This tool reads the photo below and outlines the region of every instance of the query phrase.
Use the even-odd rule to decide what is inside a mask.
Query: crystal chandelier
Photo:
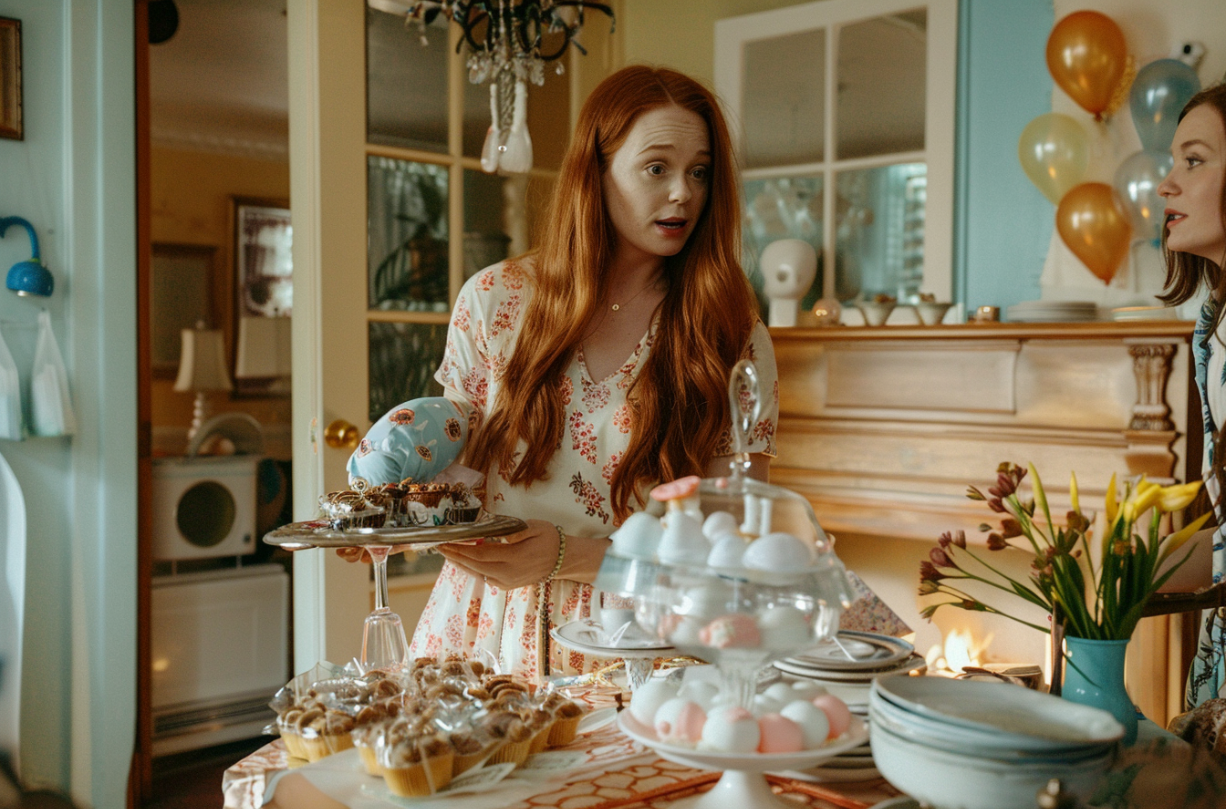
[[[481,164],[485,172],[525,173],[531,169],[533,161],[532,146],[526,123],[527,82],[543,85],[546,63],[558,61],[572,44],[583,54],[587,52],[577,40],[588,10],[599,11],[614,20],[610,5],[584,0],[414,0],[409,6],[407,21],[417,21],[424,45],[427,27],[441,13],[460,27],[462,34],[458,49],[466,49],[469,80],[475,84],[490,83],[491,122],[482,151]],[[558,45],[547,45],[542,41],[549,34],[561,34],[550,39]],[[562,62],[557,62],[556,69],[559,74],[563,72]]]

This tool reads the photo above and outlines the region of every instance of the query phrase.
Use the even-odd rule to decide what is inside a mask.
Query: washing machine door
[[[154,557],[160,560],[192,559],[248,554],[255,551],[256,470],[259,458],[255,456],[230,456],[214,458],[198,458],[155,459],[153,483],[154,523]]]

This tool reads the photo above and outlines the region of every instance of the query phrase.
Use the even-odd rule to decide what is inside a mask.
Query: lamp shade
[[[223,335],[221,330],[197,329],[182,329],[182,345],[179,372],[174,385],[175,391],[229,391],[232,387],[227,371]]]
[[[235,377],[241,379],[287,377],[291,375],[292,366],[291,333],[292,320],[288,317],[241,317],[239,321],[235,370]]]

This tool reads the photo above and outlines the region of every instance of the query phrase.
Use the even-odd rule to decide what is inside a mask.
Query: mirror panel
[[[448,328],[445,324],[399,323],[373,321],[368,324],[369,377],[369,418],[372,423],[397,404],[418,397],[442,395],[442,386],[434,380],[434,374],[443,358]]]
[[[367,8],[367,51],[366,74],[367,106],[367,141],[371,143],[446,153],[448,148],[448,41],[447,18],[441,14],[428,29],[424,45],[416,24],[406,26],[404,16]]]
[[[743,49],[742,120],[744,128],[744,160],[747,168],[818,162],[824,159],[825,52],[826,46],[826,29],[818,28],[784,36],[748,42]]]
[[[837,160],[925,149],[927,10],[922,9],[871,19],[842,27],[838,33],[838,94],[836,104]]]
[[[927,173],[924,163],[910,163],[883,167],[839,172],[836,178],[836,266],[835,295],[843,301],[859,297],[871,300],[877,293],[891,296],[901,303],[916,303],[923,276],[925,202]]]
[[[368,156],[368,304],[371,309],[446,312],[450,310],[448,275],[448,169],[438,165],[374,156]]]
[[[822,232],[823,176],[814,175],[744,181],[745,215],[743,226],[744,254],[743,265],[764,308],[767,304],[763,291],[763,280],[759,265],[759,257],[771,242],[781,239],[800,239],[812,245],[818,256],[818,271],[813,285],[800,302],[802,309],[809,309],[821,296],[823,285],[823,237]]]

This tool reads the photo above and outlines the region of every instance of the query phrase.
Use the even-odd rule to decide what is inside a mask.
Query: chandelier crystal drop
[[[417,24],[425,44],[427,27],[442,13],[462,31],[457,51],[466,50],[469,81],[475,84],[490,83],[491,122],[482,151],[481,164],[485,172],[526,173],[532,168],[532,145],[526,124],[527,82],[543,85],[546,63],[559,60],[572,44],[582,53],[586,51],[577,39],[588,11],[599,11],[613,20],[613,10],[608,4],[584,0],[416,0],[410,3],[405,25]],[[562,62],[557,62],[556,72],[563,73]]]

